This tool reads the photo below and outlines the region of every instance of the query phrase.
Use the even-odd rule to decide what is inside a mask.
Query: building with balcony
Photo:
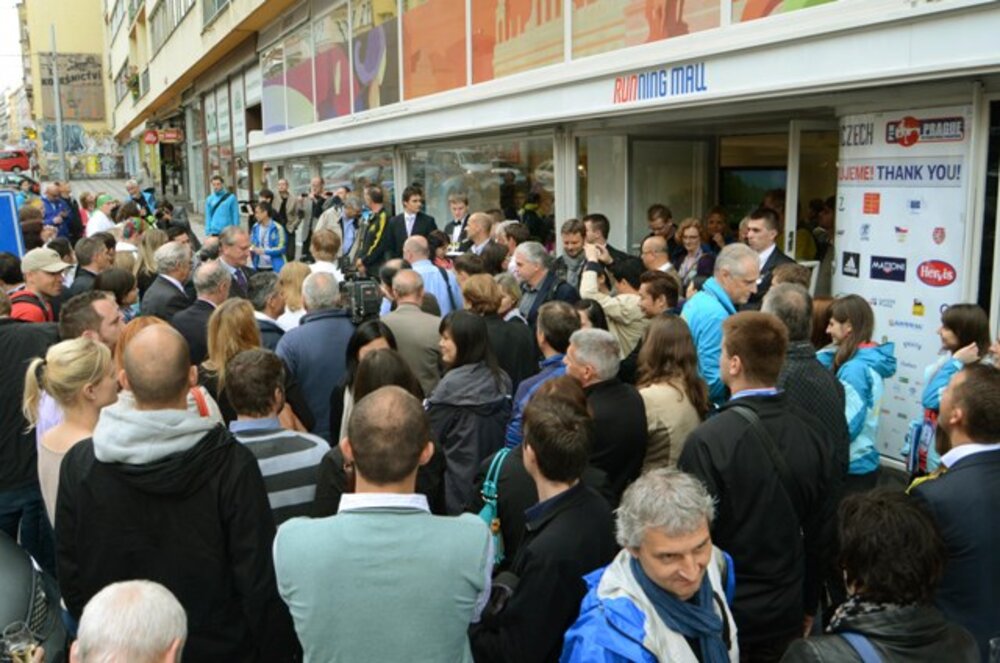
[[[110,131],[109,79],[107,75],[101,0],[75,0],[71,2],[56,0],[22,0],[18,7],[22,50],[25,73],[24,90],[37,136],[34,142],[39,167],[43,177],[58,178],[60,174],[56,103],[61,111],[63,148],[66,158],[67,176],[74,178],[115,176],[121,172],[120,150]],[[54,94],[53,61],[58,72],[60,88],[58,97]],[[54,31],[55,49],[51,43]]]

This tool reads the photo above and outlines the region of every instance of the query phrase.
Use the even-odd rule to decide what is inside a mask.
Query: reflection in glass
[[[287,129],[287,117],[285,109],[284,78],[284,63],[283,48],[280,42],[262,53],[261,60],[262,82],[262,108],[263,126],[265,133],[273,133]],[[206,108],[206,118],[208,118],[207,107]]]

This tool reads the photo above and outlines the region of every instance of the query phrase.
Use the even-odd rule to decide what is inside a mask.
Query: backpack
[[[46,321],[52,322],[51,316],[52,312],[43,299],[38,295],[28,290],[21,290],[9,297],[10,302],[12,307],[18,303],[27,303],[37,307],[41,310]]]

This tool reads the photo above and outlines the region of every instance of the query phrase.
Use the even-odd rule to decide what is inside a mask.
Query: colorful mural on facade
[[[472,0],[472,36],[473,84],[564,61],[564,24],[561,0]]]
[[[466,21],[464,4],[451,0],[404,0],[404,9],[402,18],[403,32],[403,72],[404,98],[410,99],[464,86],[467,82],[466,67]]]
[[[63,122],[63,144],[70,176],[75,178],[88,177],[119,177],[123,172],[123,158],[121,149],[110,131],[88,129],[79,123]],[[40,128],[39,141],[41,150],[39,165],[44,176],[53,177],[58,171],[58,145],[56,125],[52,123],[43,123]]]
[[[836,0],[733,0],[733,9],[732,13],[734,20],[742,22],[816,6],[829,3]]]
[[[720,3],[716,0],[574,0],[572,23],[573,45],[573,58],[582,57],[679,36],[718,27],[720,19]]]
[[[399,60],[399,33],[395,0],[352,0],[351,14],[352,20],[352,42],[354,69],[354,111],[363,111],[398,102],[400,97]]]

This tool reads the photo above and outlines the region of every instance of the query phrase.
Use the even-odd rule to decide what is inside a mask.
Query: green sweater
[[[347,511],[322,519],[293,518],[280,527],[274,545],[274,558],[280,594],[289,607],[307,662],[417,662],[472,661],[466,630],[474,617],[477,600],[486,583],[491,563],[488,554],[489,532],[482,520],[468,513],[455,517],[436,516],[412,507],[378,507]]]

